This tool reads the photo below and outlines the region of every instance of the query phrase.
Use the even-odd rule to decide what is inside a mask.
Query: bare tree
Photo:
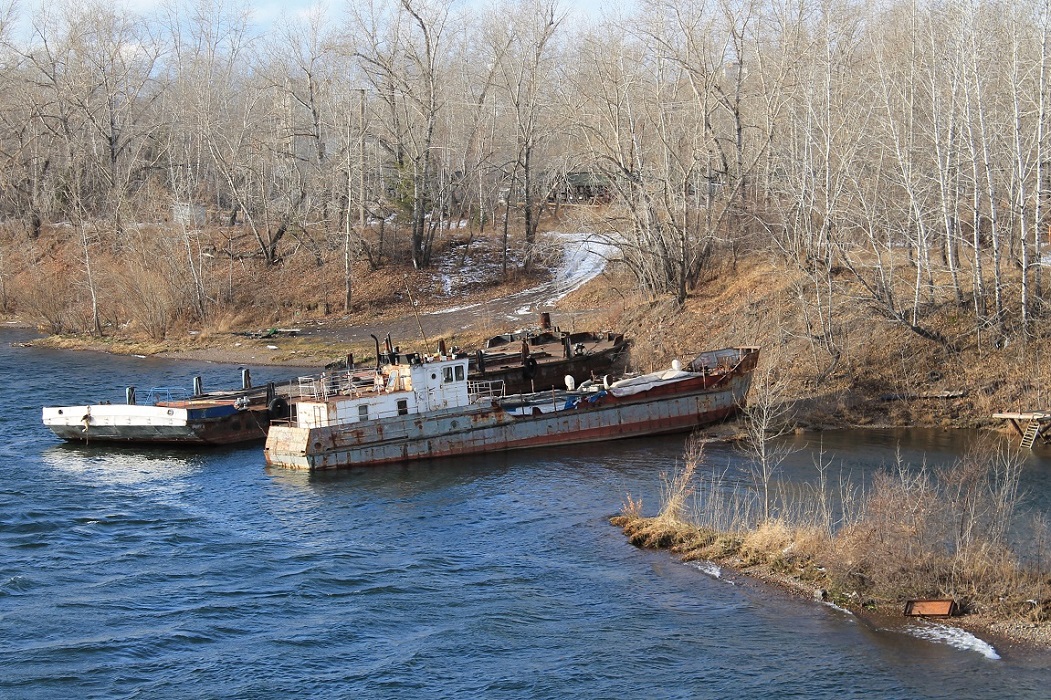
[[[551,113],[554,104],[550,92],[559,56],[554,38],[565,17],[556,0],[511,0],[498,8],[498,25],[505,29],[498,42],[507,46],[500,63],[501,87],[511,107],[514,121],[516,139],[515,156],[511,171],[511,183],[521,182],[523,220],[527,252],[524,267],[530,269],[539,220],[547,204],[553,173],[541,171],[536,165],[537,154],[556,129]],[[505,246],[504,260],[505,274],[507,259]]]
[[[384,111],[383,117],[375,122],[381,131],[372,134],[385,148],[392,162],[395,184],[406,203],[411,230],[411,254],[413,265],[418,268],[429,266],[432,245],[437,226],[431,217],[435,204],[435,138],[440,114],[444,106],[441,82],[447,73],[448,47],[454,27],[451,23],[451,5],[445,0],[379,0],[352,10],[351,30],[359,36],[360,44],[356,55],[377,103]]]
[[[764,358],[764,366],[755,373],[749,395],[749,402],[744,411],[747,440],[742,444],[750,463],[750,475],[760,501],[760,513],[763,523],[774,518],[775,481],[785,460],[791,453],[791,446],[780,439],[790,431],[791,404],[787,399],[787,380],[782,371],[785,365],[778,356],[768,354]]]

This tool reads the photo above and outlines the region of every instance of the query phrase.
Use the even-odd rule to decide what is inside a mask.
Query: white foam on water
[[[723,580],[731,585],[735,585],[733,581],[723,579],[722,574],[722,569],[716,563],[709,561],[691,561],[686,563],[687,565],[698,570],[706,575],[716,579]]]
[[[934,623],[923,625],[911,625],[906,628],[906,632],[922,639],[942,643],[961,650],[977,652],[989,659],[996,660],[1001,658],[994,647],[965,630],[951,626]]]
[[[823,604],[837,611],[849,616],[854,617],[854,613],[849,610],[828,601],[824,601]]]

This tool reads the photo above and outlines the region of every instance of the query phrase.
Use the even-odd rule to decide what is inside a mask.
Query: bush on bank
[[[630,497],[619,515],[611,519],[637,547],[669,549],[685,560],[707,560],[821,595],[845,607],[900,611],[907,599],[953,597],[965,613],[981,613],[992,619],[1041,623],[1051,620],[1051,552],[1047,523],[1023,510],[1024,496],[1018,489],[1020,459],[1001,445],[982,445],[949,466],[941,469],[898,462],[863,485],[838,482],[835,495],[826,488],[780,490],[771,517],[758,517],[757,490],[734,487],[724,477],[706,470],[700,442],[692,440],[676,473],[664,481],[661,510],[654,517],[643,516],[641,502]]]

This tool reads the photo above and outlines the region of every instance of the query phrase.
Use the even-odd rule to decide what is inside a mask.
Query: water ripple
[[[1000,662],[976,664],[973,651],[867,627],[816,603],[788,598],[754,585],[731,585],[667,555],[635,549],[607,519],[630,492],[651,507],[658,503],[659,478],[681,454],[682,440],[646,440],[316,475],[266,469],[257,447],[197,452],[59,446],[39,424],[39,405],[110,393],[135,376],[141,384],[170,384],[203,371],[214,386],[230,369],[11,348],[0,336],[0,386],[20,386],[17,396],[0,394],[0,415],[6,432],[0,460],[0,698],[348,698],[651,698],[1042,698],[1051,676],[1043,660],[1008,654]],[[737,453],[711,446],[712,472],[721,474]],[[69,382],[55,383],[52,368],[61,364]],[[856,439],[856,456],[867,448]]]

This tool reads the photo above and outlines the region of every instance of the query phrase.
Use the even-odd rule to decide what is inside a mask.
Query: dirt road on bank
[[[447,337],[466,332],[475,332],[492,335],[535,325],[541,312],[551,312],[555,324],[565,329],[573,329],[577,320],[589,315],[591,311],[556,310],[559,301],[602,273],[613,248],[609,244],[592,239],[585,233],[549,233],[552,245],[561,245],[563,249],[562,261],[547,282],[498,299],[452,306],[439,310],[406,315],[386,320],[382,324],[313,326],[306,330],[311,336],[347,343],[369,343],[373,334],[383,338],[389,332],[395,344],[431,343],[442,337]]]
[[[165,357],[227,363],[266,364],[311,367],[337,360],[353,346],[373,346],[372,334],[383,340],[389,333],[395,345],[425,352],[433,351],[439,338],[448,339],[464,335],[489,336],[537,325],[540,312],[551,312],[553,323],[564,330],[595,330],[585,327],[594,310],[559,310],[558,302],[602,273],[613,250],[611,246],[584,233],[548,233],[547,245],[563,247],[561,261],[548,281],[504,297],[479,302],[459,303],[452,301],[448,307],[357,324],[349,320],[303,324],[294,338],[282,333],[267,337],[224,336],[224,343],[210,343],[208,347],[187,348],[159,353]]]

